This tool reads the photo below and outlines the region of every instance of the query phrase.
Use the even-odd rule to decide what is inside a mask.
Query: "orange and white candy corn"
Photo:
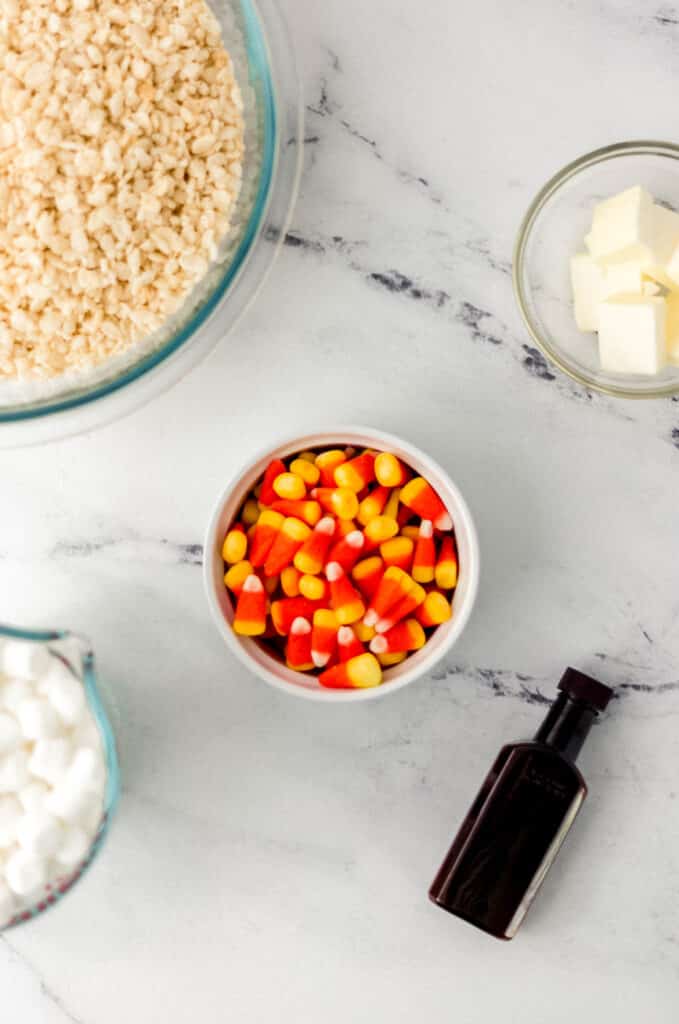
[[[276,499],[277,495],[273,488],[274,480],[280,475],[286,472],[285,464],[279,459],[274,459],[267,467],[264,473],[260,490],[258,497],[260,503],[265,506],[269,506]]]
[[[319,608],[314,613],[312,631],[311,656],[315,667],[324,668],[331,660],[337,648],[338,623],[336,614],[330,609]]]
[[[360,594],[353,585],[342,567],[338,562],[329,562],[325,570],[330,589],[331,608],[335,611],[340,626],[350,624],[361,618],[365,612],[365,605]]]
[[[374,475],[375,453],[367,451],[358,456],[337,466],[334,471],[334,478],[337,488],[346,488],[356,493],[362,491],[371,482],[375,479]]]
[[[308,620],[302,617],[297,617],[292,622],[285,650],[286,662],[289,668],[299,671],[307,671],[315,667],[311,656],[311,646],[312,628]]]
[[[336,519],[336,529],[335,538],[336,540],[344,538],[350,533],[356,531],[358,528],[355,522],[351,519]]]
[[[382,669],[377,658],[372,654],[367,652],[327,670],[319,676],[319,682],[323,687],[344,689],[349,688],[366,688],[378,686],[382,681]]]
[[[302,575],[296,567],[292,566],[287,566],[281,571],[280,578],[281,589],[286,597],[295,597],[300,594],[299,583]]]
[[[260,515],[258,521],[254,526],[249,548],[249,560],[255,569],[263,566],[278,534],[284,522],[285,517],[279,513],[266,508]]]
[[[415,616],[420,624],[426,628],[438,626],[449,620],[452,615],[452,607],[446,596],[439,591],[433,590],[426,595],[424,602],[415,610]]]
[[[321,486],[327,488],[335,488],[335,480],[334,473],[337,466],[345,462],[347,457],[344,451],[340,449],[333,449],[320,453],[316,458],[315,465],[319,468]]]
[[[375,631],[373,627],[367,626],[360,620],[352,624],[355,634],[362,643],[367,644],[375,635]]]
[[[395,565],[407,572],[410,571],[413,560],[413,555],[415,547],[413,540],[408,537],[398,535],[384,542],[380,546],[380,554],[384,562],[387,567]]]
[[[389,610],[403,599],[415,585],[411,577],[398,567],[392,566],[387,569],[373,597],[363,620],[366,626],[376,626],[377,622],[384,617]]]
[[[382,514],[398,522],[400,506],[400,498],[401,488],[394,488],[390,493],[386,504]]]
[[[442,540],[438,558],[435,569],[436,586],[445,590],[453,589],[457,585],[458,575],[458,562],[454,538],[450,535],[445,535]]]
[[[366,540],[366,549],[373,550],[385,541],[390,539],[398,533],[398,525],[395,519],[386,515],[381,515],[374,518],[368,523],[364,529],[364,533]]]
[[[240,522],[227,532],[222,547],[222,557],[225,562],[229,564],[233,564],[243,561],[246,557],[248,541],[244,526]]]
[[[291,500],[277,499],[270,504],[272,509],[281,513],[285,516],[298,518],[306,522],[309,526],[314,527],[321,518],[322,512],[320,504],[313,500]]]
[[[301,596],[289,598],[284,598],[274,601],[271,605],[270,613],[274,628],[279,635],[288,636],[294,618],[301,617],[311,621],[317,606],[314,602]]]
[[[253,567],[249,561],[245,560],[231,566],[225,574],[224,579],[225,586],[235,594],[239,594],[247,577],[253,574]]]
[[[320,576],[316,575],[301,575],[299,582],[299,591],[304,597],[317,602],[327,602],[329,599],[329,587],[327,581]]]
[[[394,488],[401,487],[408,479],[410,474],[396,456],[390,453],[384,452],[378,454],[375,460],[374,468],[375,476],[379,484],[388,488]]]
[[[431,520],[435,528],[441,530],[448,530],[452,528],[452,520],[440,497],[427,481],[421,477],[414,477],[401,489],[400,502],[405,505],[423,519]]]
[[[425,519],[420,522],[419,534],[415,549],[411,574],[414,580],[419,583],[428,583],[434,580],[436,557],[436,550],[433,535],[433,525],[431,521]]]
[[[363,596],[368,602],[371,601],[384,575],[385,569],[385,565],[383,559],[378,556],[372,556],[357,563],[354,567],[351,573],[352,578]]]
[[[313,487],[318,484],[320,477],[320,469],[312,462],[306,459],[298,458],[290,462],[290,472],[300,477],[308,487]]]
[[[272,577],[280,574],[283,569],[291,564],[297,552],[311,533],[310,527],[300,520],[293,517],[287,517],[284,521],[267,556],[264,568],[265,576]]]
[[[382,513],[389,497],[389,488],[379,486],[373,490],[360,501],[357,516],[358,521],[362,526],[366,526],[371,520]]]
[[[273,489],[278,498],[285,500],[301,500],[305,498],[306,494],[306,485],[303,479],[299,476],[293,473],[287,471],[278,475],[273,482]]]
[[[294,565],[302,574],[311,575],[320,573],[326,561],[327,554],[335,534],[335,521],[329,516],[321,519],[316,525],[312,533],[304,542],[294,557]]]
[[[407,619],[396,624],[392,629],[385,633],[376,635],[370,642],[370,650],[375,654],[406,653],[418,650],[426,643],[426,636],[422,625],[415,619]]]
[[[346,572],[349,572],[361,556],[365,543],[365,538],[362,532],[358,530],[355,530],[350,532],[335,543],[330,550],[328,557],[328,561],[334,561],[339,563]]]
[[[366,652],[364,645],[355,633],[354,628],[350,625],[344,625],[339,628],[337,635],[337,646],[340,663],[345,662]]]
[[[346,488],[332,488],[318,487],[311,490],[311,497],[319,502],[324,509],[342,520],[352,520],[356,517],[358,510],[358,499],[355,492]]]
[[[387,653],[376,655],[381,666],[384,668],[392,667],[404,661],[408,656],[406,652]]]
[[[253,636],[262,635],[266,629],[266,612],[267,598],[261,579],[252,573],[244,582],[238,598],[234,617],[233,628],[237,634],[245,636]]]
[[[396,604],[391,606],[384,615],[375,624],[375,629],[378,634],[386,633],[403,619],[411,615],[424,601],[426,597],[426,592],[422,586],[415,582],[409,590]]]

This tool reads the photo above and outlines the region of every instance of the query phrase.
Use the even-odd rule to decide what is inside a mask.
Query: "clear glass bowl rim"
[[[670,397],[679,393],[679,381],[664,384],[641,392],[621,386],[615,387],[603,384],[591,377],[580,373],[564,362],[560,356],[543,337],[533,321],[529,309],[529,303],[524,285],[524,270],[528,240],[536,220],[549,201],[565,184],[589,167],[625,155],[653,155],[679,161],[679,144],[655,140],[632,140],[608,145],[586,153],[563,167],[541,188],[531,203],[521,223],[514,248],[512,278],[515,297],[525,326],[534,342],[547,358],[569,377],[587,388],[612,397],[638,399]]]
[[[232,259],[214,290],[185,325],[167,342],[121,374],[88,390],[80,391],[34,405],[21,406],[4,412],[0,407],[0,425],[44,418],[92,404],[109,396],[144,377],[192,340],[220,304],[246,262],[264,220],[274,180],[278,126],[276,92],[269,62],[267,40],[260,13],[254,0],[240,0],[248,32],[248,47],[251,61],[261,78],[263,93],[263,146],[261,176],[252,210],[242,238]]]
[[[84,861],[75,871],[67,885],[61,890],[55,891],[51,900],[42,899],[35,905],[27,908],[19,913],[12,923],[0,928],[0,934],[40,915],[58,903],[82,877],[94,861],[105,841],[120,797],[121,781],[119,764],[114,734],[99,689],[94,666],[94,654],[89,640],[81,634],[66,630],[31,630],[10,626],[3,623],[0,627],[0,638],[16,639],[39,643],[47,643],[73,639],[77,641],[81,651],[82,679],[88,705],[94,717],[101,736],[106,764],[106,783],[102,821],[96,836]]]

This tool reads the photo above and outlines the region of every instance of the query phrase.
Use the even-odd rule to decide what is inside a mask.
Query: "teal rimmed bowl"
[[[83,685],[88,706],[100,735],[106,768],[106,778],[102,814],[96,833],[86,856],[71,873],[63,877],[59,882],[48,885],[34,902],[21,908],[10,921],[0,925],[0,932],[32,919],[60,901],[90,866],[103,845],[120,796],[120,772],[114,734],[101,695],[95,669],[94,654],[88,641],[80,635],[66,631],[30,631],[0,624],[0,642],[4,639],[16,639],[45,644]]]
[[[157,333],[87,374],[65,374],[44,382],[0,382],[0,448],[39,443],[88,430],[125,415],[176,383],[226,335],[256,295],[285,236],[298,186],[303,140],[301,95],[291,42],[284,19],[275,0],[208,0],[218,19],[243,93],[246,149],[242,186],[230,233],[221,246],[219,256],[179,310]]]

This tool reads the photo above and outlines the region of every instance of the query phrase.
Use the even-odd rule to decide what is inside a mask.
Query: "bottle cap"
[[[593,708],[598,711],[604,711],[613,695],[613,690],[609,687],[593,678],[575,669],[568,667],[564,673],[557,687],[574,700],[589,704]]]

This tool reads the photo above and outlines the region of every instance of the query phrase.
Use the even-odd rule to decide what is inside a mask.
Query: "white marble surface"
[[[285,0],[298,42],[308,105],[305,175],[291,235],[267,287],[234,336],[180,386],[120,424],[46,448],[0,454],[0,620],[74,627],[91,635],[118,706],[125,795],[108,846],[90,874],[56,910],[0,939],[1,1019],[23,1024],[220,1021],[489,1023],[676,1022],[679,991],[678,592],[679,403],[625,403],[592,396],[548,370],[528,345],[514,306],[509,271],[513,235],[533,191],[561,164],[596,145],[625,138],[676,135],[676,65],[679,48],[679,6],[621,0],[540,0],[408,3],[403,0]],[[370,706],[329,708],[292,700],[250,677],[225,650],[210,622],[202,591],[199,548],[212,500],[245,455],[284,434],[331,421],[363,422],[398,432],[433,453],[460,484],[477,516],[484,559],[481,593],[473,621],[446,664],[422,682]],[[425,894],[433,873],[497,747],[534,731],[563,667],[572,662],[621,689],[580,758],[591,796],[519,937],[499,944],[428,905]]]

